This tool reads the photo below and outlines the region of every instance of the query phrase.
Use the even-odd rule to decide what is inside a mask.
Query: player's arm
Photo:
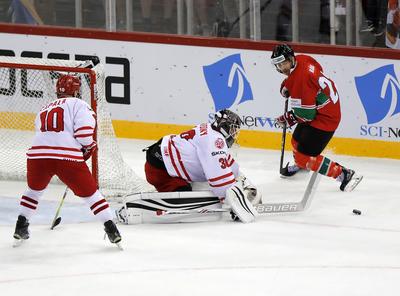
[[[313,120],[316,116],[317,112],[317,106],[316,101],[318,95],[321,91],[318,80],[320,75],[320,71],[314,68],[309,67],[309,69],[305,74],[307,78],[306,82],[303,86],[303,90],[302,97],[298,99],[291,99],[291,107],[294,115],[297,121],[301,123],[305,122],[309,122]],[[311,70],[314,69],[314,71]]]
[[[97,144],[93,138],[96,125],[96,115],[87,103],[83,101],[77,101],[75,106],[74,123],[74,136],[77,141],[82,145],[83,156],[85,160],[89,159],[93,153],[97,148]]]

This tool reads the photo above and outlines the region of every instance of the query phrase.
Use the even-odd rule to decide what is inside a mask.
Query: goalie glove
[[[81,150],[83,154],[83,157],[85,161],[88,160],[97,149],[97,144],[94,140],[90,145],[82,147]]]
[[[293,111],[288,111],[279,117],[275,119],[274,125],[276,125],[279,127],[284,128],[285,124],[286,124],[290,127],[294,125],[298,122],[296,117]]]
[[[231,215],[232,219],[236,221],[240,221],[244,223],[254,222],[258,215],[257,211],[246,196],[246,190],[242,187],[242,183],[238,180],[235,184],[226,191],[225,203],[231,207]]]
[[[239,175],[236,180],[241,183],[242,186],[246,195],[246,196],[252,204],[254,206],[261,203],[262,196],[261,193],[253,183],[241,172],[239,172]]]

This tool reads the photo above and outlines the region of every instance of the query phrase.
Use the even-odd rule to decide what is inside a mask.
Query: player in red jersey
[[[294,166],[286,165],[281,175],[286,176],[291,176],[301,169],[311,170],[336,179],[341,182],[340,191],[352,191],[363,178],[355,174],[354,170],[346,168],[321,154],[331,139],[341,120],[341,116],[339,95],[334,82],[324,75],[321,65],[313,57],[306,55],[295,55],[293,50],[288,44],[279,44],[274,49],[271,58],[278,72],[288,76],[282,83],[280,89],[282,96],[289,100],[292,109],[276,119],[276,124],[282,127],[286,124],[290,126],[297,124],[292,137],[293,154],[295,162]]]
[[[71,189],[75,195],[83,199],[96,217],[104,223],[105,231],[112,243],[118,243],[122,240],[120,234],[113,220],[113,215],[109,205],[97,188],[97,185],[85,161],[90,158],[97,146],[93,138],[96,123],[95,114],[88,104],[77,97],[82,83],[78,77],[71,75],[61,75],[56,83],[57,99],[44,106],[37,115],[35,121],[35,135],[32,146],[27,153],[27,189],[21,197],[20,202],[20,211],[16,225],[14,236],[16,240],[21,242],[29,238],[29,220],[35,213],[40,200],[54,174]]]

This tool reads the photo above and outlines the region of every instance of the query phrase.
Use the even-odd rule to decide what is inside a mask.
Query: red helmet
[[[78,92],[79,92],[81,84],[80,80],[78,77],[71,75],[61,75],[58,80],[56,86],[56,91],[58,96],[75,96],[77,91]]]

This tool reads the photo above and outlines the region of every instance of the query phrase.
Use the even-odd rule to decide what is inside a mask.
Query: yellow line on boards
[[[400,159],[400,142],[390,142],[374,140],[345,138],[333,138],[328,145],[327,150],[336,154],[370,157],[389,158]],[[156,140],[167,134],[178,134],[193,127],[188,125],[163,124],[159,123],[134,122],[119,120],[113,120],[113,124],[117,137]],[[278,132],[269,132],[257,131],[241,130],[239,137],[239,144],[244,147],[280,150],[281,146],[281,142],[282,134]],[[291,137],[288,133],[285,149],[291,150],[291,146],[290,141]]]

